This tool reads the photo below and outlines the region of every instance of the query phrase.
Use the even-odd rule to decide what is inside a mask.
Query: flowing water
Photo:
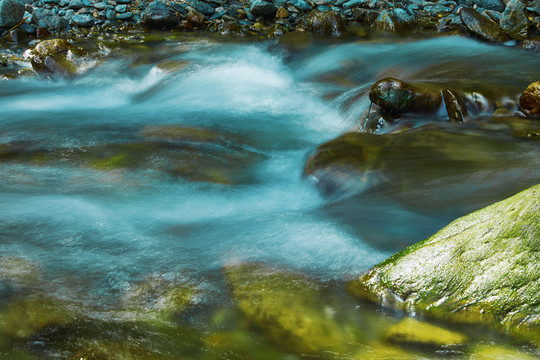
[[[258,326],[246,328],[253,348],[206,349],[199,340],[213,331],[207,324],[220,307],[229,307],[231,323],[243,324],[221,270],[230,264],[254,263],[295,272],[311,278],[339,295],[338,312],[351,313],[358,323],[371,319],[367,334],[403,315],[352,299],[344,290],[346,282],[393,254],[437,231],[451,220],[540,182],[538,140],[516,140],[516,147],[504,156],[519,160],[519,165],[474,172],[475,176],[430,189],[419,180],[403,194],[393,187],[329,197],[320,193],[312,181],[301,176],[307,157],[317,146],[359,126],[370,103],[366,93],[373,82],[388,75],[408,81],[426,81],[478,93],[497,102],[517,98],[528,84],[539,79],[540,67],[539,55],[509,47],[488,45],[460,37],[443,37],[429,40],[379,39],[362,42],[315,42],[292,46],[272,41],[226,41],[217,37],[171,37],[159,42],[128,40],[120,47],[101,45],[105,57],[88,62],[88,68],[74,79],[23,78],[0,82],[0,204],[0,232],[2,312],[8,315],[19,301],[37,296],[63,300],[95,321],[118,321],[119,305],[134,288],[145,281],[191,284],[198,289],[195,306],[175,320],[178,327],[189,328],[196,334],[183,337],[184,348],[160,347],[154,353],[165,358],[264,358],[262,348],[272,349],[268,358],[295,358],[294,351],[261,334]],[[0,347],[6,358],[73,358],[73,335],[69,346],[60,344],[50,327],[28,334],[4,332]],[[475,343],[508,344],[518,341],[492,331],[469,329],[470,347],[455,352],[432,349],[420,354],[425,358],[466,357]],[[477,126],[455,125],[452,131],[481,133],[481,138],[510,138],[513,130],[504,123],[491,121],[489,115],[480,108],[474,116]],[[416,127],[422,124],[448,125],[444,112],[411,120]],[[154,344],[173,340],[154,329],[141,337]],[[110,335],[116,341],[133,342],[133,334],[121,327]],[[36,271],[38,280],[23,282]],[[146,358],[132,353],[124,358]],[[55,325],[57,334],[62,334],[62,325]],[[341,357],[325,352],[324,358]],[[410,173],[423,172],[421,165]]]

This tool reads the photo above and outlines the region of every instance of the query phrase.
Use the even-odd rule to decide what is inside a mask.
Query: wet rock
[[[322,12],[318,10],[314,10],[309,13],[306,21],[307,25],[307,30],[313,33],[321,35],[341,36],[344,33],[345,29],[341,16],[338,12],[334,11],[330,11]]]
[[[231,289],[234,300],[250,322],[258,327],[272,340],[287,350],[300,354],[313,354],[327,351],[346,352],[348,344],[355,341],[354,335],[342,327],[333,317],[331,309],[326,308],[322,301],[324,297],[317,284],[297,274],[270,269],[260,265],[251,264],[227,265],[224,270],[226,280]]]
[[[505,3],[501,0],[473,0],[473,2],[477,7],[489,10],[493,10],[499,12],[503,12],[505,8]]]
[[[189,2],[195,10],[205,15],[206,16],[210,16],[214,14],[215,10],[213,7],[206,3],[201,1],[195,0],[190,0]]]
[[[407,309],[413,309],[438,317],[455,321],[497,323],[513,329],[539,326],[540,320],[540,284],[538,280],[540,273],[538,249],[540,238],[540,185],[536,185],[516,195],[458,219],[428,239],[413,245],[376,266],[363,276],[350,284],[349,289],[356,295],[391,306]]]
[[[465,103],[462,96],[456,92],[450,89],[443,89],[442,93],[447,113],[451,122],[456,122],[460,123],[464,122],[468,115],[468,111]]]
[[[32,66],[37,73],[44,74],[50,74],[64,76],[72,76],[76,74],[77,70],[74,62],[70,58],[75,47],[64,39],[54,39],[52,40],[46,40],[39,42],[31,52],[30,57]]]
[[[196,10],[190,10],[186,16],[186,18],[187,22],[193,26],[198,27],[200,27],[204,25],[205,20],[205,16],[201,13]]]
[[[394,115],[398,115],[406,113],[432,113],[437,111],[442,101],[441,93],[431,89],[426,86],[414,85],[408,84],[397,79],[391,78],[386,78],[376,82],[372,87],[369,94],[369,98],[373,103],[378,105],[382,108],[389,114]]]
[[[57,14],[50,10],[42,8],[38,8],[33,11],[32,16],[32,22],[39,27],[38,29],[38,33],[40,30],[39,28],[43,28],[53,30],[63,30],[69,25],[67,21],[63,18]]]
[[[285,7],[280,6],[277,11],[276,14],[276,18],[279,19],[284,19],[288,17],[289,17],[288,11],[284,8]]]
[[[308,12],[312,10],[313,9],[311,5],[309,5],[306,1],[302,0],[290,0],[288,3],[298,9],[304,12]]]
[[[519,99],[519,107],[527,116],[535,118],[540,118],[540,81],[532,83],[526,89],[521,95]]]
[[[486,41],[503,42],[510,40],[510,39],[498,24],[490,19],[484,16],[472,8],[464,7],[459,9],[459,14],[462,21],[468,31]]]
[[[407,317],[391,327],[386,331],[385,336],[386,341],[404,346],[409,346],[419,348],[454,348],[462,346],[466,343],[468,339],[465,335],[452,331],[424,322],[419,321],[413,318]]]
[[[147,27],[153,29],[157,29],[161,30],[170,29],[175,27],[179,25],[179,20],[172,11],[168,8],[166,4],[157,1],[153,1],[155,2],[150,3],[146,9],[144,17],[142,19],[142,23]]]
[[[503,30],[511,37],[518,40],[522,40],[527,38],[528,36],[529,21],[525,12],[525,4],[520,0],[511,0],[507,3],[506,8],[502,14],[500,24]]]
[[[398,30],[393,14],[389,11],[385,10],[383,10],[374,21],[371,26],[374,29],[381,31],[386,31],[393,32]]]
[[[250,12],[254,15],[267,16],[274,16],[276,13],[278,9],[273,3],[262,0],[254,0],[250,8]]]
[[[90,27],[94,25],[94,19],[91,15],[83,14],[76,14],[71,17],[71,24],[82,27]]]
[[[25,10],[24,4],[18,0],[0,0],[0,28],[10,28],[18,24],[23,18]]]

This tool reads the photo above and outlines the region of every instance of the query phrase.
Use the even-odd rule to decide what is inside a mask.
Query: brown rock
[[[540,118],[540,80],[529,85],[519,98],[519,107],[526,115],[531,117]]]
[[[308,14],[307,21],[307,27],[308,31],[318,34],[323,35],[341,36],[345,30],[345,27],[342,20],[340,14],[335,11],[322,12],[318,10],[313,10]]]
[[[204,15],[196,10],[190,10],[186,16],[186,20],[192,25],[201,27],[204,23],[205,19]]]
[[[451,122],[456,122],[463,123],[466,117],[467,117],[468,113],[465,103],[461,95],[450,89],[443,89],[442,94],[448,115]]]
[[[499,24],[484,16],[472,8],[464,7],[459,10],[460,17],[469,32],[487,41],[500,42],[504,42],[510,40],[510,39],[502,29]]]
[[[276,16],[276,18],[281,19],[288,18],[289,15],[287,10],[283,7],[280,6],[277,11]]]

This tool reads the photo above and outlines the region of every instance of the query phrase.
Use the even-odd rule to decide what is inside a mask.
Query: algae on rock
[[[250,322],[261,329],[270,339],[285,349],[300,354],[311,354],[330,351],[345,353],[352,349],[348,347],[355,342],[360,329],[348,328],[339,323],[334,317],[334,311],[322,302],[323,295],[317,284],[300,275],[283,271],[279,271],[255,264],[229,265],[224,270],[226,279],[232,290],[233,297],[242,311]]]
[[[514,196],[458,219],[428,239],[413,245],[376,266],[360,278],[349,283],[349,290],[355,295],[388,305],[404,309],[414,309],[437,317],[458,321],[496,323],[504,325],[509,329],[536,330],[540,324],[540,254],[537,250],[540,246],[540,185],[536,185]]]

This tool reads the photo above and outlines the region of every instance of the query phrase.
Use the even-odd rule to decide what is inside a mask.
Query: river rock
[[[393,15],[390,11],[384,10],[383,9],[371,25],[371,27],[377,30],[384,31],[388,31],[392,32],[397,31],[396,21],[395,20]]]
[[[45,40],[38,43],[30,53],[30,57],[32,66],[37,73],[44,74],[50,74],[64,76],[72,76],[76,74],[77,70],[75,64],[71,59],[72,52],[75,47],[67,41],[62,39],[54,39],[52,40]]]
[[[306,22],[308,31],[316,34],[323,35],[340,36],[344,33],[345,29],[341,16],[338,12],[334,11],[330,11],[322,12],[318,10],[312,10],[308,15]]]
[[[276,13],[278,9],[273,3],[262,0],[254,0],[250,8],[250,12],[254,15],[267,16],[274,16]]]
[[[0,28],[10,28],[14,26],[20,22],[23,18],[25,10],[24,4],[18,0],[0,0]]]
[[[200,1],[196,0],[190,0],[189,2],[194,9],[195,9],[206,16],[210,16],[214,14],[215,10],[214,8],[205,2]]]
[[[442,93],[447,113],[451,122],[456,122],[460,123],[464,122],[468,114],[467,108],[462,96],[456,92],[450,89],[443,89]]]
[[[456,321],[496,323],[512,328],[526,329],[530,326],[537,328],[540,324],[540,265],[540,254],[538,250],[540,243],[540,185],[536,185],[511,197],[456,220],[431,237],[409,247],[386,260],[349,285],[349,289],[358,296],[390,306],[421,312],[437,317]]]
[[[463,7],[459,9],[460,18],[469,32],[487,41],[500,42],[504,42],[510,40],[510,39],[498,24],[490,19],[484,16],[474,9],[467,7]]]
[[[385,78],[376,82],[372,87],[369,94],[369,98],[373,103],[378,105],[385,110],[387,114],[396,115],[407,113],[432,113],[437,111],[442,101],[442,97],[440,93],[425,86],[415,85],[409,84],[394,78]]]
[[[33,10],[32,17],[32,22],[38,26],[38,32],[39,28],[43,28],[53,30],[63,30],[69,25],[67,21],[63,18],[51,10],[46,9],[42,8],[38,8]]]
[[[94,25],[94,19],[91,15],[83,14],[76,14],[71,17],[71,24],[76,26],[85,27],[90,27]]]
[[[205,20],[205,16],[200,12],[196,10],[191,10],[187,13],[186,18],[187,22],[193,26],[198,27],[204,25]]]
[[[265,335],[285,349],[300,354],[321,354],[328,351],[337,352],[345,352],[350,344],[355,341],[355,335],[342,327],[332,315],[332,311],[321,301],[325,298],[316,283],[300,275],[255,264],[227,265],[224,270],[226,280],[231,289],[233,298],[248,320],[263,331]]]
[[[463,346],[468,340],[466,336],[460,333],[442,328],[431,324],[408,317],[389,328],[385,334],[385,340],[391,343],[419,348],[455,348]]]
[[[302,0],[290,0],[288,3],[298,9],[304,12],[308,12],[312,10],[313,9],[311,5],[309,5],[306,1]]]
[[[161,30],[173,28],[179,25],[179,20],[166,4],[162,3],[158,1],[153,1],[155,2],[150,3],[146,9],[144,17],[142,19],[142,23],[147,27],[153,29],[157,29]]]
[[[505,7],[505,3],[503,1],[499,0],[473,0],[473,2],[477,7],[489,10],[493,10],[499,12],[500,12],[504,11]]]
[[[521,95],[519,99],[519,106],[521,110],[528,116],[535,118],[540,118],[540,81],[532,83],[526,89]]]
[[[525,4],[520,0],[511,0],[507,3],[506,8],[502,14],[500,22],[502,29],[511,37],[518,40],[525,40],[528,36],[529,21],[525,12]]]

